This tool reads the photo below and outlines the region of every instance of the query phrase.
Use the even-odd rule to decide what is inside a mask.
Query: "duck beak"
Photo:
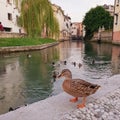
[[[65,76],[63,75],[65,74],[61,73],[56,77],[59,78]]]
[[[100,89],[101,89],[101,86],[97,87]]]
[[[61,74],[56,77],[59,78],[63,75]]]

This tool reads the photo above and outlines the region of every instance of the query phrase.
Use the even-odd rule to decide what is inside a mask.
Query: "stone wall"
[[[101,42],[107,42],[112,43],[112,38],[113,34],[112,30],[108,30],[110,31],[102,31],[101,34]],[[92,41],[98,41],[98,32],[97,32],[95,33],[94,34],[94,35],[92,39]]]
[[[0,38],[11,38],[20,37],[24,37],[26,35],[23,33],[15,33],[3,32],[5,31],[1,32],[0,30]]]
[[[118,45],[120,45],[120,31],[116,31],[114,32],[113,33],[113,39],[112,43]]]
[[[17,52],[28,51],[32,51],[44,49],[48,47],[49,47],[59,44],[59,42],[54,42],[56,43],[51,43],[39,45],[27,46],[20,46],[6,47],[0,47],[0,54],[8,53]]]

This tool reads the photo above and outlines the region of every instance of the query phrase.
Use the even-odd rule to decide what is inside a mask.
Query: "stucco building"
[[[115,0],[115,6],[114,4],[115,8],[114,15],[114,19],[113,32],[113,43],[116,44],[120,44],[120,0]]]
[[[0,22],[2,22],[2,24],[4,27],[4,31],[7,32],[14,33],[18,33],[22,32],[21,28],[19,27],[17,21],[18,23],[18,18],[20,14],[20,7],[19,7],[21,0],[17,1],[19,2],[17,6],[15,3],[15,0],[0,0],[0,10],[1,8],[0,17]]]
[[[65,15],[63,9],[62,11],[61,7],[55,4],[52,4],[52,9],[53,7],[54,14],[58,21],[60,30],[60,35],[59,39],[61,40],[65,39],[63,40],[68,39],[69,39],[71,35],[71,24],[72,26],[71,22],[71,18],[67,15]]]
[[[103,7],[105,10],[109,12],[111,16],[114,16],[114,7],[115,6],[111,5],[104,4]]]
[[[72,24],[72,39],[81,39],[83,36],[83,26],[81,22],[75,22],[73,23]]]
[[[16,5],[15,0],[0,0],[0,7],[2,12],[0,12],[0,21],[2,24],[4,28],[4,32],[2,33],[1,31],[0,36],[1,37],[5,37],[6,33],[9,34],[8,36],[8,37],[12,37],[10,36],[9,36],[12,32],[12,34],[14,33],[16,34],[21,33],[25,33],[24,29],[19,26],[18,23],[18,19],[20,15],[20,9],[21,1],[23,0],[18,0],[18,2]],[[54,4],[52,4],[52,9],[53,7],[54,14],[58,21],[60,30],[60,35],[59,39],[63,40],[64,39],[69,39],[71,35],[71,18],[67,15],[65,15],[63,10],[58,6]],[[46,26],[43,31],[43,32],[42,36],[45,37],[46,35],[44,31],[46,31]]]

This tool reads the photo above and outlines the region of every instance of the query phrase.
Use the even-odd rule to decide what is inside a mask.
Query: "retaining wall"
[[[101,42],[105,42],[112,43],[112,40],[113,36],[112,38],[113,34],[112,30],[108,30],[110,31],[102,31],[101,34]],[[92,41],[98,41],[98,32],[94,33],[94,37],[93,35]]]
[[[0,38],[12,38],[23,37],[27,35],[23,33],[15,33],[3,32],[5,31],[1,32],[0,30]]]
[[[31,46],[21,46],[7,47],[0,47],[0,52],[1,54],[5,53],[16,52],[26,51],[37,50],[45,49],[45,48],[53,46],[58,44],[60,42],[54,42],[56,43],[51,43],[39,45]]]

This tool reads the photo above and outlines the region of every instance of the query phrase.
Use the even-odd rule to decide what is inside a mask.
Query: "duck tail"
[[[100,85],[96,85],[96,89],[98,89],[102,87]]]

